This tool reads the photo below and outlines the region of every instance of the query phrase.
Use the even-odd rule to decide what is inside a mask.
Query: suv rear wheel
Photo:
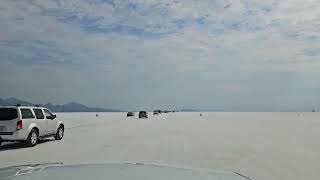
[[[36,129],[32,129],[30,133],[29,134],[28,138],[27,139],[27,146],[32,147],[36,146],[38,142],[38,131]]]
[[[57,131],[55,136],[55,140],[61,140],[63,138],[64,134],[64,130],[63,126],[59,126],[58,130]]]

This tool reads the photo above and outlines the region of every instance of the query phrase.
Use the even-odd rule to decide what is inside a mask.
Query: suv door
[[[43,109],[43,110],[45,114],[46,120],[48,123],[47,129],[48,133],[46,134],[55,134],[56,132],[56,121],[53,114],[47,109]]]
[[[48,123],[47,120],[46,120],[43,112],[42,109],[38,108],[33,108],[33,110],[37,120],[36,119],[36,123],[39,127],[39,136],[43,136],[47,134]]]
[[[21,114],[20,116],[23,123],[23,129],[27,131],[29,126],[33,123],[36,123],[36,119],[34,114],[32,110],[30,109],[32,108],[26,107],[23,107],[19,108]],[[40,130],[40,128],[39,131],[39,135],[44,132],[42,132]]]

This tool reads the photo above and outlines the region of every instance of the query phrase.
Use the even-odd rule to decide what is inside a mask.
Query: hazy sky
[[[0,96],[4,98],[12,96],[39,103],[51,102],[60,103],[74,101],[93,106],[127,109],[151,108],[174,108],[220,109],[246,111],[300,109],[310,110],[315,106],[320,107],[320,0],[314,0],[175,0],[95,0],[1,0],[0,7]]]

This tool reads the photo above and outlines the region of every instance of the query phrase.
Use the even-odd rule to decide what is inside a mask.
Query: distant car
[[[39,139],[49,137],[53,137],[57,140],[62,140],[64,133],[64,123],[56,118],[56,115],[52,114],[49,110],[43,107],[27,106],[22,106],[19,105],[15,106],[0,106],[0,146],[2,142],[8,142],[17,141],[26,142],[27,146],[33,147],[37,145]]]
[[[152,112],[154,113],[152,114],[156,115],[160,114],[158,110],[156,110]]]
[[[127,115],[127,117],[130,117],[135,116],[134,112],[128,112]]]
[[[140,111],[139,114],[139,118],[148,118],[148,113],[145,111]]]

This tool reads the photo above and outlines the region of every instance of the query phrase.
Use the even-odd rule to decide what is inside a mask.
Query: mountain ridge
[[[115,109],[109,109],[94,107],[89,107],[80,103],[76,102],[71,102],[63,104],[60,105],[60,104],[55,105],[49,102],[50,103],[42,104],[36,104],[47,108],[54,112],[121,112],[121,110]],[[0,106],[12,105],[16,105],[18,104],[30,106],[31,105],[36,105],[35,103],[33,103],[23,100],[12,97],[8,97],[10,98],[0,98]]]

